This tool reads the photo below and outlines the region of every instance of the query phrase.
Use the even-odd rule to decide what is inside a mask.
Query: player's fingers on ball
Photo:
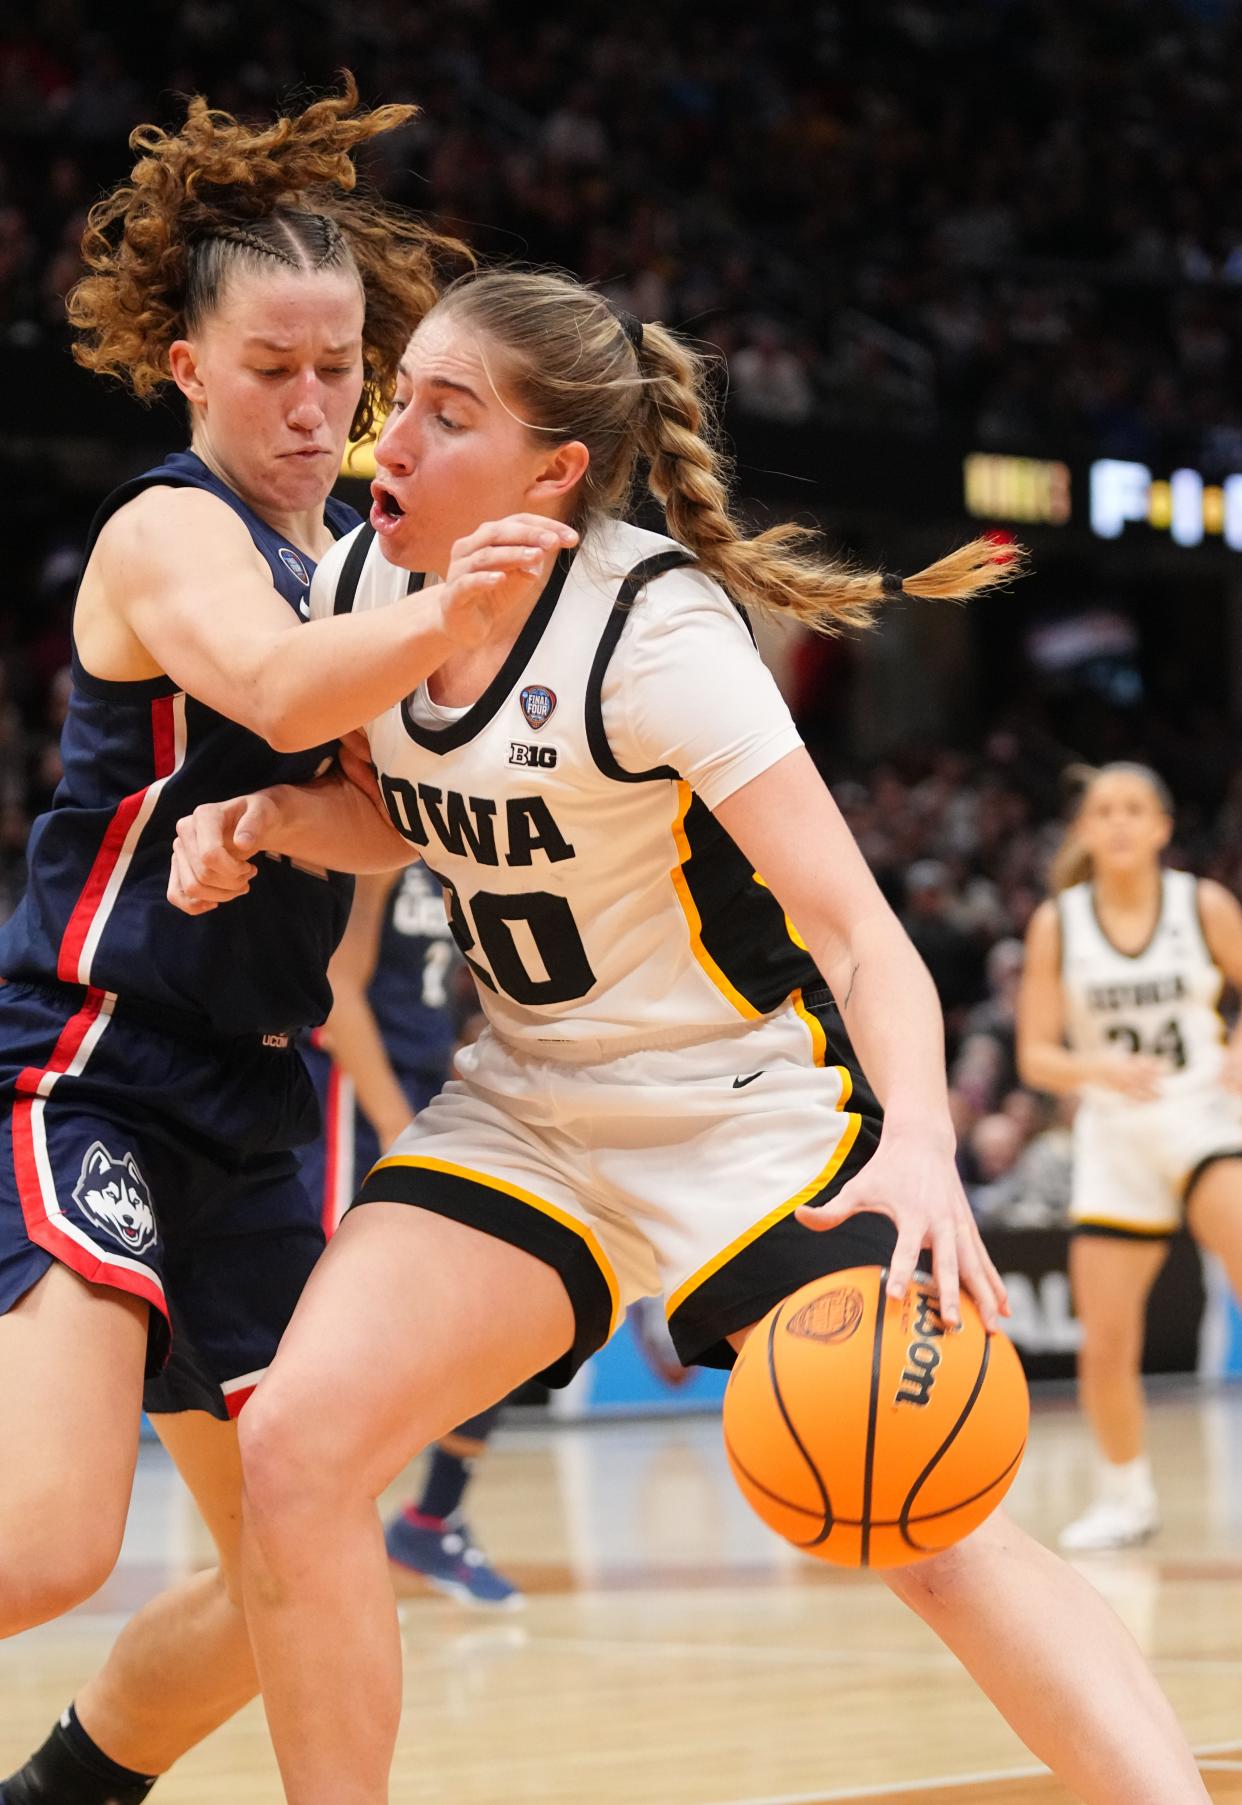
[[[937,1227],[932,1238],[933,1272],[939,1288],[940,1312],[944,1321],[952,1327],[959,1327],[961,1320],[958,1239],[954,1224],[946,1223]]]
[[[890,1262],[886,1293],[889,1298],[900,1299],[904,1297],[911,1280],[926,1238],[922,1225],[908,1223],[900,1225],[896,1245]]]
[[[969,1237],[964,1237],[965,1244],[969,1246],[972,1258],[987,1282],[993,1298],[997,1316],[1011,1314],[1007,1289],[998,1269],[990,1257],[979,1233],[977,1226],[971,1221]],[[972,1294],[976,1294],[972,1285]]]
[[[995,1328],[999,1309],[999,1288],[989,1263],[983,1258],[970,1237],[960,1229],[957,1239],[957,1258],[960,1281],[974,1301],[986,1328],[990,1331]]]

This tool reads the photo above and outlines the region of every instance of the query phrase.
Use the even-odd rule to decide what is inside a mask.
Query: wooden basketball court
[[[822,1568],[787,1551],[752,1519],[728,1479],[714,1420],[507,1431],[479,1475],[471,1517],[490,1554],[528,1589],[522,1611],[490,1616],[431,1598],[405,1603],[406,1705],[392,1796],[397,1805],[611,1805],[641,1799],[653,1805],[1060,1805],[1071,1798],[1042,1771],[933,1637],[875,1581]],[[1242,1389],[1204,1393],[1184,1384],[1153,1398],[1153,1442],[1167,1526],[1144,1551],[1082,1562],[1148,1652],[1194,1743],[1214,1800],[1242,1802]],[[0,1647],[0,1774],[20,1762],[102,1654],[125,1614],[168,1581],[207,1558],[205,1535],[160,1449],[145,1449],[124,1560],[107,1588],[72,1617]],[[188,1758],[157,1789],[162,1805],[279,1805],[281,1795],[261,1713],[255,1705]],[[1039,1405],[1029,1457],[1010,1498],[1015,1516],[1047,1538],[1083,1501],[1088,1447],[1067,1399]]]

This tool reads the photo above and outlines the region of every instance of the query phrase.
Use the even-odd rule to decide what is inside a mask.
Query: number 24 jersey
[[[1098,917],[1092,884],[1085,882],[1067,889],[1058,897],[1068,1040],[1076,1051],[1153,1055],[1166,1061],[1167,1073],[1160,1087],[1167,1096],[1214,1085],[1220,1071],[1225,1033],[1216,1007],[1224,981],[1207,946],[1198,914],[1198,879],[1183,870],[1162,872],[1160,914],[1148,944],[1131,956],[1110,941]],[[1090,1092],[1092,1101],[1113,1106],[1126,1101],[1115,1092]]]

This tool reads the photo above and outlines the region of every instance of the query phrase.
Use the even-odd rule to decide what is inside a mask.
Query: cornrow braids
[[[356,273],[365,298],[363,395],[352,427],[355,438],[368,435],[391,401],[400,357],[413,329],[435,301],[440,264],[473,261],[466,247],[399,209],[358,191],[354,154],[366,142],[407,125],[418,113],[410,104],[361,109],[355,78],[346,70],[341,93],[318,100],[300,112],[252,127],[194,97],[178,132],[141,124],[129,137],[137,159],[129,179],[92,208],[82,242],[88,273],[70,293],[67,312],[77,336],[73,355],[82,366],[121,381],[144,401],[169,380],[168,347],[207,317],[235,269],[279,265],[311,273],[338,267]]]
[[[730,509],[728,462],[719,448],[715,415],[708,396],[709,361],[660,324],[640,322],[567,276],[505,268],[463,278],[448,290],[436,310],[461,319],[495,345],[502,359],[499,374],[520,418],[539,436],[583,441],[590,453],[576,524],[587,525],[592,515],[624,513],[639,469],[664,512],[669,531],[737,602],[792,616],[818,632],[870,626],[883,602],[901,597],[962,599],[1007,582],[1023,572],[1025,554],[1017,547],[977,538],[910,577],[858,569],[824,554],[815,531],[788,521],[749,536]]]

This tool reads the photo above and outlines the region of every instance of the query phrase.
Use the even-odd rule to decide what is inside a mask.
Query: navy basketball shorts
[[[808,1230],[794,1218],[797,1207],[831,1197],[860,1170],[879,1142],[880,1108],[854,1071],[833,1059],[846,1043],[835,1008],[810,1011],[797,998],[789,1007],[720,1039],[681,1048],[640,1050],[578,1064],[530,1056],[488,1032],[457,1055],[458,1079],[446,1085],[368,1175],[357,1202],[400,1201],[458,1220],[530,1252],[560,1274],[575,1310],[574,1344],[541,1378],[561,1386],[618,1328],[629,1301],[662,1293],[674,1345],[682,1363],[728,1367],[734,1359],[727,1337],[750,1326],[792,1291],[820,1276],[854,1266],[887,1264],[897,1239],[892,1221],[876,1213],[858,1214],[831,1231]]]
[[[9,1311],[57,1260],[90,1282],[138,1296],[150,1306],[146,1407],[152,1413],[202,1409],[223,1420],[236,1415],[268,1366],[324,1242],[318,1218],[301,1182],[292,1147],[317,1132],[316,1099],[300,1055],[285,1036],[190,1040],[131,1018],[103,991],[0,985],[0,1314]]]
[[[302,1044],[302,1053],[320,1105],[323,1132],[297,1152],[303,1184],[315,1204],[325,1236],[330,1238],[383,1150],[367,1117],[358,1105],[353,1081],[321,1046],[317,1034]],[[410,1103],[411,1114],[424,1109],[443,1084],[444,1074],[398,1070],[396,1075]]]

